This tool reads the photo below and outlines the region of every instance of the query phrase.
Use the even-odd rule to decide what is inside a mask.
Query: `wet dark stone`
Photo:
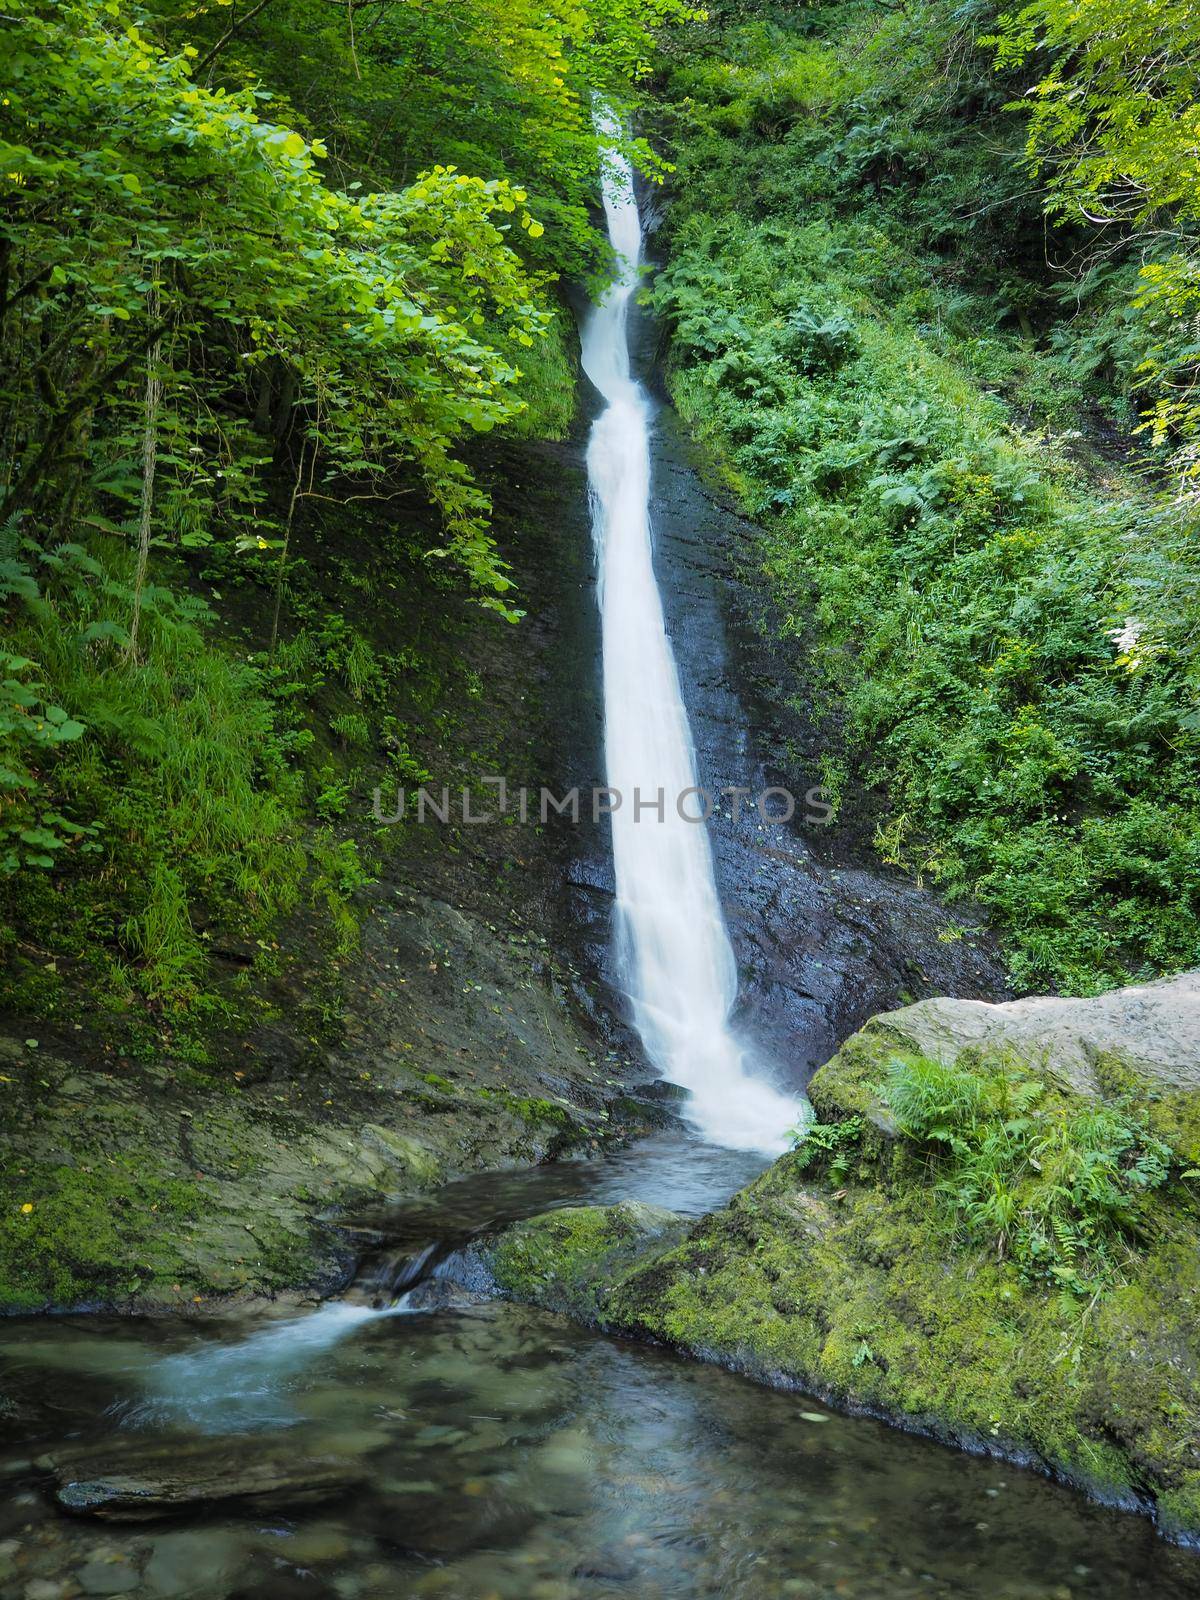
[[[449,1491],[435,1496],[424,1493],[405,1494],[402,1489],[388,1491],[380,1504],[380,1522],[376,1532],[381,1541],[407,1553],[431,1559],[447,1560],[481,1548],[500,1549],[517,1544],[539,1519],[531,1508],[499,1488],[486,1488],[474,1494],[466,1486],[458,1496]]]
[[[246,1438],[155,1441],[151,1443],[116,1436],[83,1452],[61,1451],[38,1458],[37,1467],[51,1475],[55,1502],[66,1512],[116,1521],[142,1521],[216,1508],[263,1512],[333,1501],[369,1480],[369,1470],[360,1460],[300,1453],[292,1443],[252,1441]]]

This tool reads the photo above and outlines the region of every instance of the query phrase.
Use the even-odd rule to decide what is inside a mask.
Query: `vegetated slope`
[[[1068,189],[1089,111],[1042,142],[1040,173],[1025,161],[1026,121],[1009,106],[1044,75],[1085,79],[1077,45],[1044,45],[1055,6],[1046,0],[1009,25],[1008,65],[996,71],[995,6],[719,8],[702,44],[691,38],[664,82],[662,116],[676,173],[653,302],[671,330],[670,385],[680,410],[717,451],[730,480],[763,526],[760,580],[794,647],[796,687],[844,719],[845,761],[828,761],[830,786],[863,776],[887,797],[877,843],[885,858],[984,903],[1005,941],[1014,984],[1090,993],[1132,975],[1175,970],[1200,960],[1200,813],[1196,801],[1196,556],[1187,498],[1161,495],[1164,457],[1189,480],[1186,402],[1195,368],[1186,297],[1148,294],[1191,249],[1186,212],[1166,194],[1151,224],[1134,209],[1099,226],[1104,200]],[[1131,4],[1096,29],[1110,65],[1144,6]],[[1194,71],[1166,39],[1176,103],[1195,106]],[[1113,195],[1133,159],[1120,152],[1094,185]],[[1143,409],[1159,406],[1158,431],[1135,432]]]
[[[150,1050],[162,1043],[204,1059],[211,1027],[247,1020],[259,970],[275,961],[283,918],[317,920],[333,962],[355,943],[354,896],[371,872],[347,815],[376,775],[405,782],[423,771],[418,746],[444,747],[455,694],[481,688],[448,636],[435,649],[440,597],[454,634],[460,594],[507,618],[521,605],[489,530],[490,484],[470,464],[477,432],[560,437],[574,415],[574,364],[554,278],[602,268],[606,247],[586,214],[599,174],[591,91],[631,98],[651,56],[651,26],[683,9],[673,0],[638,0],[554,17],[533,6],[392,3],[337,15],[307,0],[236,15],[223,6],[133,8],[87,0],[50,8],[21,2],[6,23],[0,264],[0,891],[4,1001],[23,1016],[61,1015],[65,986]],[[403,628],[362,618],[364,585],[411,615],[412,639],[379,653]],[[240,986],[220,982],[213,949],[250,952]],[[641,167],[654,170],[646,145],[629,143]]]

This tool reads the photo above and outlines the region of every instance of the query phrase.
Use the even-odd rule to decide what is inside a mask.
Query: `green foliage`
[[[18,364],[9,400],[10,509],[40,504],[86,416],[105,405],[108,449],[88,451],[109,492],[121,493],[117,470],[142,390],[126,383],[151,353],[184,455],[161,463],[176,497],[208,487],[214,506],[256,542],[272,529],[261,525],[264,412],[279,440],[299,424],[307,450],[307,484],[347,474],[366,488],[407,457],[416,465],[447,526],[445,548],[490,605],[509,587],[486,534],[487,499],[452,451],[459,437],[504,423],[520,410],[514,350],[531,345],[546,327],[538,287],[506,238],[510,218],[540,232],[518,186],[436,165],[399,191],[366,194],[330,189],[318,172],[325,145],[262,118],[256,92],[214,92],[192,83],[187,52],[173,56],[93,0],[80,0],[45,17],[27,10],[17,35],[6,120],[15,137],[2,151],[10,186],[5,229],[7,260],[19,249],[21,285],[9,300]],[[478,337],[490,318],[505,328],[502,347]],[[120,138],[119,161],[106,139]]]
[[[63,744],[72,742],[82,735],[85,727],[61,707],[47,702],[40,683],[29,675],[36,670],[36,663],[27,657],[0,653],[0,752],[0,786],[5,798],[0,816],[0,871],[10,875],[23,866],[54,867],[58,852],[78,840],[82,850],[99,848],[84,836],[95,833],[94,825],[76,824],[52,809],[41,809],[37,803],[39,786],[34,767]]]
[[[1097,459],[1078,426],[1102,406],[1111,426],[1137,421],[1130,398],[1147,336],[1129,305],[1137,267],[1095,265],[1079,283],[1047,276],[1040,198],[1001,151],[1011,92],[977,37],[988,19],[981,9],[926,6],[886,14],[848,8],[816,17],[831,37],[806,37],[761,22],[721,32],[704,59],[683,58],[668,84],[678,191],[668,219],[670,256],[652,296],[672,335],[672,392],[762,526],[761,569],[785,634],[803,641],[806,671],[822,708],[836,709],[857,778],[888,797],[878,845],[889,862],[984,903],[1004,939],[1016,985],[1090,993],[1135,975],[1180,969],[1200,962],[1196,603],[1200,571],[1193,531],[1181,511],[1104,463],[1095,486],[1081,466]]]
[[[1051,203],[1057,210],[1072,205],[1089,212],[1099,209],[1106,217],[1146,221],[1162,211],[1176,210],[1185,218],[1200,220],[1200,200],[1194,180],[1195,144],[1200,119],[1200,22],[1194,8],[1177,0],[1154,4],[1145,0],[1085,1],[1068,5],[1059,0],[1037,0],[1001,17],[996,43],[999,63],[1023,66],[1032,56],[1047,69],[1029,96],[1029,153],[1039,170],[1052,162]]]
[[[71,710],[67,739],[21,744],[29,758],[19,788],[0,814],[9,828],[31,809],[56,819],[61,841],[51,851],[59,873],[50,880],[17,875],[6,898],[14,920],[44,950],[69,945],[73,955],[107,968],[107,1004],[119,1006],[128,987],[126,962],[137,965],[137,988],[152,1001],[187,1007],[208,959],[197,923],[220,912],[242,933],[256,932],[295,903],[305,860],[294,827],[301,779],[288,769],[296,740],[277,721],[258,672],[210,647],[211,617],[203,604],[157,584],[147,591],[143,659],[131,665],[124,658],[122,621],[128,616],[132,557],[117,539],[100,535],[90,556],[69,545],[38,553],[26,543],[8,562],[25,570],[31,583],[8,618],[9,636],[52,682]]]
[[[853,1116],[840,1121],[829,1123],[816,1121],[795,1130],[790,1134],[796,1154],[795,1167],[799,1173],[817,1165],[822,1166],[834,1183],[842,1181],[849,1171],[850,1160],[857,1148],[863,1132],[863,1121],[861,1117]]]
[[[1028,116],[1027,166],[1046,182],[1048,212],[1117,226],[1147,240],[1137,305],[1143,311],[1148,343],[1141,369],[1141,387],[1151,401],[1155,442],[1176,444],[1175,463],[1186,499],[1200,499],[1200,403],[1196,400],[1200,371],[1195,333],[1200,291],[1196,230],[1200,217],[1195,151],[1200,134],[1200,16],[1188,0],[1036,1],[1002,17],[994,42],[1002,68],[1033,66],[1042,75],[1014,107]]]
[[[1129,1102],[1085,1102],[1058,1094],[1045,1082],[1017,1068],[946,1065],[923,1058],[896,1057],[890,1064],[881,1092],[903,1135],[933,1148],[937,1189],[962,1237],[1012,1260],[1029,1279],[1051,1282],[1074,1294],[1085,1294],[1121,1273],[1122,1251],[1142,1236],[1147,1217],[1143,1196],[1167,1182],[1173,1151],[1148,1130],[1146,1113]]]
[[[622,0],[602,6],[570,0],[548,5],[529,0],[378,0],[365,20],[303,0],[274,0],[269,9],[233,29],[221,4],[181,5],[161,0],[154,9],[169,37],[183,44],[207,41],[219,80],[230,87],[257,80],[269,86],[301,131],[322,136],[338,179],[384,189],[401,188],[421,169],[439,162],[517,182],[535,197],[538,220],[520,242],[537,265],[583,277],[604,264],[605,245],[592,220],[599,147],[591,117],[594,91],[628,105],[654,62],[657,30],[665,24],[689,21],[694,12],[680,0]],[[644,139],[630,137],[627,151],[649,178],[661,178],[663,166]]]
[[[8,630],[0,689],[0,870],[9,1002],[37,1011],[57,1004],[58,960],[101,990],[106,1013],[143,1014],[155,1035],[243,1015],[252,972],[214,989],[212,951],[256,965],[283,917],[317,915],[333,957],[351,955],[359,938],[354,896],[369,878],[353,837],[355,785],[375,758],[406,779],[427,777],[395,692],[422,680],[431,731],[444,733],[448,716],[422,653],[370,638],[358,618],[371,579],[425,563],[420,603],[454,611],[457,588],[503,619],[516,620],[511,580],[490,536],[490,496],[469,458],[474,437],[496,428],[561,437],[575,412],[568,319],[551,286],[559,272],[597,273],[607,253],[591,217],[601,150],[590,112],[595,91],[627,109],[651,66],[657,29],[692,16],[682,0],[536,6],[529,0],[385,0],[364,12],[290,0],[250,9],[109,0],[18,0],[5,20],[5,89],[0,109],[0,616]],[[342,560],[336,597],[303,569],[317,529],[324,570]],[[627,150],[648,177],[663,171],[644,139],[628,137]],[[380,508],[406,499],[405,519]]]

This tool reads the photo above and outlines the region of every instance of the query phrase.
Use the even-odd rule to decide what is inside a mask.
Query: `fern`
[[[905,1137],[929,1147],[940,1169],[934,1186],[957,1232],[969,1243],[986,1246],[1003,1259],[1011,1259],[1027,1278],[1053,1283],[1072,1294],[1084,1295],[1119,1274],[1120,1248],[1137,1245],[1142,1226],[1141,1197],[1165,1183],[1171,1174],[1172,1151],[1148,1131],[1145,1112],[1128,1104],[1098,1105],[1061,1096],[1021,1066],[958,1067],[916,1057],[893,1058],[880,1092]]]

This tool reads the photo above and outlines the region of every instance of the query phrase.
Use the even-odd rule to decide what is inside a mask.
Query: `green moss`
[[[896,1048],[882,1029],[853,1041],[814,1079],[814,1103],[837,1120],[814,1152],[792,1151],[718,1212],[685,1233],[646,1234],[621,1208],[560,1212],[522,1225],[503,1237],[494,1252],[495,1273],[508,1292],[612,1328],[654,1338],[769,1382],[787,1382],[853,1407],[864,1407],[952,1442],[967,1442],[1032,1462],[1110,1501],[1157,1506],[1164,1529],[1200,1533],[1200,1474],[1194,1444],[1200,1433],[1200,1270],[1191,1195],[1176,1181],[1145,1191],[1138,1234],[1114,1242],[1113,1273],[1094,1281],[1085,1297],[1037,1278],[960,1228],[938,1184],[943,1169],[936,1152],[883,1121],[882,1081]],[[1009,1103],[998,1091],[1018,1069],[1003,1057],[967,1052],[956,1070],[978,1075],[980,1115]],[[1128,1076],[1109,1074],[1122,1119],[1149,1113]],[[1047,1085],[1048,1115],[1102,1115]]]
[[[143,1156],[122,1155],[92,1168],[42,1168],[6,1185],[0,1203],[0,1301],[13,1310],[117,1300],[144,1292],[168,1296],[181,1268],[175,1237],[206,1210],[206,1195],[197,1183],[147,1169]],[[197,1288],[194,1277],[180,1287]]]
[[[809,1098],[821,1121],[830,1123],[858,1116],[895,1136],[895,1126],[879,1095],[878,1088],[887,1060],[902,1047],[898,1041],[888,1039],[882,1031],[864,1029],[855,1035],[815,1074],[808,1088]]]
[[[609,1208],[595,1207],[568,1208],[520,1223],[502,1236],[488,1257],[488,1265],[498,1286],[515,1298],[532,1301],[590,1320],[606,1321],[605,1305],[631,1267],[643,1264],[648,1255],[668,1248],[682,1233],[681,1221],[671,1213],[633,1202]]]
[[[986,1257],[947,1258],[943,1227],[928,1196],[855,1188],[836,1200],[829,1191],[802,1190],[761,1202],[749,1190],[730,1211],[711,1219],[683,1246],[627,1279],[608,1306],[608,1319],[770,1381],[784,1379],[843,1403],[870,1408],[953,1441],[971,1441],[1033,1459],[1098,1493],[1123,1501],[1150,1488],[1160,1460],[1142,1462],[1108,1436],[1109,1420],[1091,1415],[1084,1352],[1092,1359],[1092,1341],[1075,1310],[1029,1288],[1010,1267]],[[1196,1417],[1193,1396],[1185,1425]]]
[[[519,437],[560,439],[566,436],[574,417],[577,400],[577,365],[574,353],[575,339],[569,312],[557,307],[545,336],[521,352],[518,363],[522,375],[518,385],[518,391],[526,407],[509,426],[508,431]]]
[[[1162,1492],[1157,1499],[1158,1525],[1169,1538],[1194,1540],[1200,1527],[1200,1470],[1194,1470],[1187,1473],[1179,1486]]]

